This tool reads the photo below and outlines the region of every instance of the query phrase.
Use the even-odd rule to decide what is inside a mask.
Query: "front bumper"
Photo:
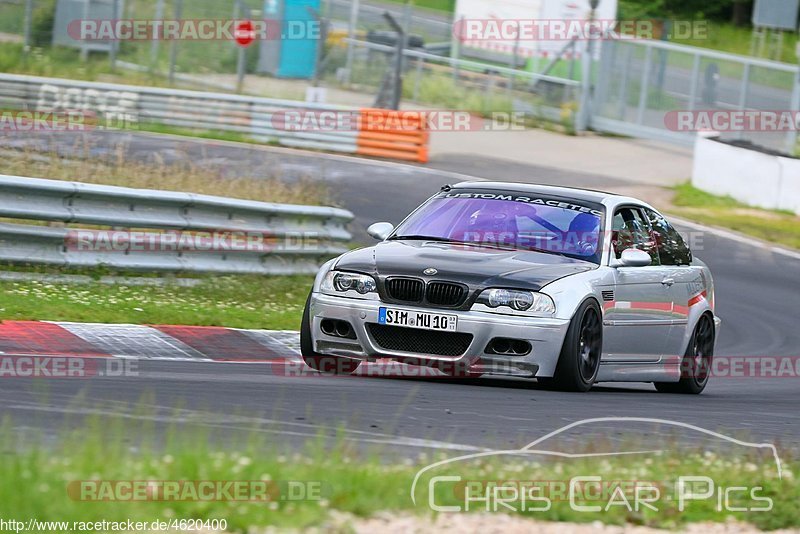
[[[379,308],[387,305],[377,300],[365,300],[339,297],[313,292],[310,302],[311,336],[315,352],[322,354],[369,361],[385,358],[425,365],[452,364],[481,373],[547,377],[553,376],[570,320],[503,315],[477,311],[459,311],[395,305],[388,305],[393,308],[411,311],[437,311],[458,316],[458,331],[472,334],[473,338],[467,349],[462,355],[454,357],[387,350],[378,345],[367,329],[369,323],[378,323]],[[523,356],[512,356],[489,354],[484,352],[490,340],[496,337],[512,338],[528,341],[532,347],[531,352]],[[324,318],[348,321],[352,326],[356,336],[356,340],[330,336],[321,331],[320,323]]]

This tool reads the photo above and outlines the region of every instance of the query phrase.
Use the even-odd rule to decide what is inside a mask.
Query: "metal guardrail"
[[[339,111],[358,113],[358,108],[310,103],[299,101],[153,87],[124,85],[55,78],[46,78],[23,75],[0,74],[0,109],[17,109],[33,111],[61,112],[74,111],[95,113],[104,124],[115,126],[133,126],[137,123],[161,124],[171,126],[241,133],[260,141],[271,142],[294,147],[318,149],[350,153],[356,153],[357,131],[333,130],[323,132],[300,129],[296,131],[281,128],[282,120],[271,121],[274,115],[294,111],[312,112]]]
[[[336,208],[267,203],[188,193],[138,189],[34,178],[0,175],[0,217],[68,224],[69,228],[28,224],[0,223],[0,261],[20,264],[43,264],[67,267],[107,266],[126,270],[231,273],[289,274],[315,273],[321,261],[346,251],[351,237],[345,226],[354,216],[348,211]],[[185,245],[205,238],[209,248],[189,248]],[[238,238],[225,241],[224,237],[232,235]]]
[[[359,138],[364,136],[361,108],[219,93],[90,82],[55,78],[45,78],[22,75],[0,74],[0,110],[11,109],[47,112],[78,112],[96,115],[103,126],[118,127],[134,127],[138,124],[156,124],[178,127],[239,133],[262,142],[272,142],[291,147],[395,158],[407,149],[402,142],[390,141],[386,155],[363,152]],[[422,162],[427,161],[427,150],[421,150],[425,157],[399,158]],[[388,126],[386,133],[396,133]]]

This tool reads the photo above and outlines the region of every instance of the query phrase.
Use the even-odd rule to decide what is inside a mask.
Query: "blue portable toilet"
[[[258,72],[286,78],[309,79],[313,77],[317,58],[319,30],[314,13],[320,14],[321,0],[265,0],[263,14],[264,19],[280,22],[281,36],[260,41],[260,50]]]

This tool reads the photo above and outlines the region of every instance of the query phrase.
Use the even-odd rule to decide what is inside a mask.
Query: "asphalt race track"
[[[33,430],[51,436],[68,421],[90,414],[113,418],[150,418],[158,423],[205,427],[224,440],[238,432],[250,431],[255,423],[289,446],[309,436],[334,433],[343,424],[347,426],[346,439],[365,445],[386,445],[399,454],[413,456],[426,449],[465,450],[519,447],[567,424],[592,417],[645,417],[678,421],[748,439],[796,448],[800,435],[799,376],[740,378],[715,377],[701,396],[659,395],[650,384],[600,385],[586,395],[546,391],[532,381],[489,378],[465,380],[307,376],[289,377],[264,364],[139,360],[137,376],[68,380],[4,379],[0,391],[0,411],[22,435]],[[723,321],[717,356],[800,356],[800,332],[796,302],[800,287],[800,256],[705,231],[694,242],[695,254],[709,264],[717,284],[717,312]],[[270,148],[248,148],[221,143],[165,140],[142,134],[105,134],[106,143],[124,141],[129,153],[141,157],[172,150],[175,157],[208,157],[235,174],[278,164],[330,181],[342,204],[358,215],[353,229],[381,218],[394,222],[444,183],[458,181],[453,175],[428,169],[334,158]],[[577,186],[614,188],[624,183],[550,169],[493,163],[474,167],[485,178],[533,181]],[[612,442],[638,432],[659,440],[676,432],[667,425],[615,422],[574,429],[568,438],[585,445],[600,434]],[[99,156],[113,149],[97,136]],[[6,137],[0,145],[20,145]],[[142,401],[149,408],[142,414]],[[687,433],[677,438],[693,439]]]

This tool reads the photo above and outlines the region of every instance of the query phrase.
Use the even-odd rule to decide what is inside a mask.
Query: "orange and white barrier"
[[[426,127],[424,113],[417,111],[403,111],[369,108],[365,108],[360,110],[360,118],[356,153],[361,155],[426,163],[428,159],[429,132]]]

